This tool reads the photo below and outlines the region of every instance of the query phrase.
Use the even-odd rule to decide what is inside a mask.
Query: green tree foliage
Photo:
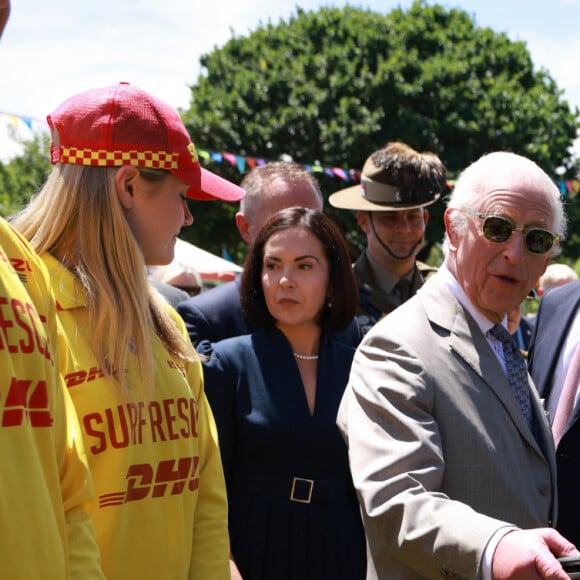
[[[233,36],[224,46],[200,58],[203,72],[191,89],[192,101],[183,118],[199,149],[231,152],[238,155],[275,159],[286,153],[300,163],[360,169],[368,155],[388,141],[402,140],[419,150],[430,150],[442,157],[451,177],[485,152],[502,149],[520,153],[535,160],[550,173],[561,167],[572,177],[575,161],[569,152],[578,126],[578,111],[572,111],[550,75],[545,70],[535,70],[525,43],[511,41],[505,34],[479,27],[467,12],[417,1],[407,10],[398,8],[386,15],[352,7],[326,8],[311,13],[300,9],[286,22],[262,24],[246,37]],[[216,203],[194,205],[199,220],[189,234],[191,241],[217,253],[224,242],[238,259],[244,252],[232,218],[235,209]],[[440,240],[443,232],[442,215],[444,203],[432,205],[428,232],[431,242]],[[362,240],[351,214],[327,210],[342,223],[351,243],[360,245]],[[226,164],[205,163],[209,168],[239,182],[240,174]],[[321,182],[326,195],[349,184],[322,175]]]
[[[48,136],[38,135],[33,140],[22,142],[23,153],[5,163],[0,162],[0,216],[7,217],[21,208],[40,187],[48,175],[51,165],[47,154],[49,142]]]
[[[566,239],[562,245],[562,256],[557,260],[573,267],[580,273],[580,193],[574,192],[566,195],[564,199],[564,205],[568,222],[568,230]]]
[[[447,166],[450,179],[481,154],[498,149],[510,150],[531,157],[554,176],[562,169],[564,178],[576,178],[576,162],[570,151],[578,126],[578,110],[572,111],[547,71],[535,69],[525,43],[510,41],[505,34],[479,27],[467,12],[417,1],[407,10],[398,8],[385,15],[351,7],[306,12],[300,9],[286,21],[264,23],[247,36],[236,36],[201,58],[202,73],[191,89],[191,104],[182,114],[198,149],[269,159],[290,155],[296,162],[308,164],[318,161],[324,166],[360,169],[370,153],[390,140],[402,140],[419,150],[430,150],[438,154]],[[0,214],[6,216],[18,209],[43,182],[50,169],[46,136],[25,144],[23,155],[0,165]],[[224,246],[239,264],[247,252],[234,224],[236,205],[216,202],[190,202],[197,223],[182,235],[205,249],[220,254]],[[561,259],[574,264],[580,255],[580,197],[573,192],[565,198],[570,223],[569,234]],[[444,201],[431,205],[426,254],[436,263],[441,258],[436,243],[442,239]],[[341,223],[355,255],[364,242],[352,213],[327,207],[327,212]],[[204,165],[236,183],[242,179],[239,171],[228,164],[202,160]],[[325,196],[351,183],[318,173]]]

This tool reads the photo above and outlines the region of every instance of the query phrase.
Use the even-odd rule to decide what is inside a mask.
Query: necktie
[[[496,324],[489,332],[501,342],[505,359],[508,378],[513,393],[524,417],[531,430],[532,428],[532,413],[527,368],[524,358],[513,338],[508,332],[502,324]]]
[[[578,345],[572,358],[563,386],[554,417],[552,428],[555,444],[558,444],[564,432],[573,409],[577,391],[580,383],[580,345]]]
[[[400,278],[395,287],[397,290],[399,298],[401,304],[409,298],[411,290],[411,283],[408,279],[404,278]]]

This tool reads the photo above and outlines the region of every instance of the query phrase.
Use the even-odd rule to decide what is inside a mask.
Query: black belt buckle
[[[312,493],[314,484],[314,480],[297,477],[294,477],[293,479],[291,491],[290,496],[290,500],[295,502],[304,503],[308,504],[311,503]]]

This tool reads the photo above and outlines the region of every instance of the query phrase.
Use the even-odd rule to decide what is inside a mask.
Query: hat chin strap
[[[408,259],[413,256],[416,249],[423,241],[424,235],[421,236],[406,255],[402,256],[398,256],[393,253],[390,249],[384,242],[378,234],[376,230],[373,218],[373,214],[372,210],[369,214],[372,230],[376,238],[380,244],[387,252],[393,259],[403,261]]]

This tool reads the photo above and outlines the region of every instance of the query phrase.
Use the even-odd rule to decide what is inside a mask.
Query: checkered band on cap
[[[168,170],[170,171],[179,169],[178,162],[179,154],[160,151],[114,151],[81,149],[74,147],[61,147],[60,152],[60,159],[62,163],[90,166],[120,166],[128,163],[134,165],[147,168]]]

